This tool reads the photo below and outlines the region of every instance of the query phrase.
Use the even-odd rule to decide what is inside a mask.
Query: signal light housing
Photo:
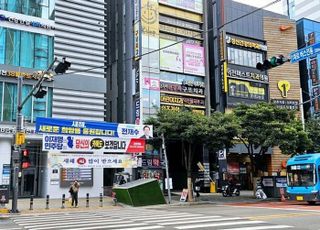
[[[270,69],[281,65],[290,60],[286,58],[282,55],[278,55],[280,56],[274,56],[272,57],[268,60],[266,60],[262,63],[257,63],[256,68],[257,69],[261,71],[269,70]]]

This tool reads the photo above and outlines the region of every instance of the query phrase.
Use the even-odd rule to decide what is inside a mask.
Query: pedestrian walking
[[[78,193],[80,186],[80,185],[76,179],[71,186],[70,185],[69,192],[70,194],[72,199],[71,204],[71,206],[78,207]]]

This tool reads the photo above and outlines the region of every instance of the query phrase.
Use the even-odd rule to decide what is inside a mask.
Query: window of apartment
[[[0,115],[1,121],[13,122],[16,121],[17,101],[17,84],[10,83],[4,82],[0,82]],[[30,97],[24,105],[22,111],[23,116],[24,114],[24,119],[29,122],[35,122],[36,117],[52,117],[52,88],[48,88],[47,95],[43,98],[38,98]],[[32,89],[32,85],[23,85],[22,92],[22,97],[25,98]]]
[[[255,52],[250,50],[240,49],[229,47],[227,48],[228,58],[228,63],[233,64],[251,67],[255,68],[257,63],[260,62],[262,62],[263,58],[263,54],[260,52]]]
[[[53,59],[53,37],[48,36],[34,33],[16,30],[4,28],[0,28],[0,64],[5,64],[24,67],[30,68],[41,69],[45,69],[49,66]]]
[[[1,10],[4,10],[17,13],[33,16],[48,19],[53,19],[54,1],[56,0],[0,0],[0,6]]]

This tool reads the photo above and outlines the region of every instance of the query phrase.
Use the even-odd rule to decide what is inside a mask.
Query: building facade
[[[320,5],[318,0],[286,0],[288,1],[283,1],[283,9],[285,9],[287,15],[292,19],[298,20],[302,18],[306,18],[317,21],[320,21],[320,17],[319,15],[320,9]]]
[[[256,69],[256,64],[265,60],[273,56],[283,55],[288,56],[290,52],[296,49],[294,22],[281,15],[271,12],[263,10],[251,14],[238,20],[232,21],[239,17],[239,9],[241,9],[242,15],[253,12],[256,8],[227,0],[225,1],[219,1],[213,6],[209,4],[208,8],[212,13],[212,18],[209,18],[209,28],[219,28],[219,30],[214,30],[209,34],[210,48],[210,60],[211,92],[211,106],[217,110],[224,112],[232,109],[236,105],[240,103],[249,104],[263,102],[272,102],[281,107],[295,110],[299,115],[300,87],[297,65],[286,64],[268,71],[260,71]],[[248,151],[244,145],[239,143],[230,149],[226,150],[226,158],[215,160],[213,156],[210,166],[219,165],[220,178],[224,178],[224,175],[230,174],[236,176],[237,178],[245,188],[252,188],[253,180],[252,169],[250,157],[247,155]],[[271,175],[277,172],[281,167],[281,161],[287,158],[282,155],[278,148],[270,149],[262,156],[256,156],[256,160],[258,164],[260,175]],[[289,84],[290,91],[282,92],[281,84]],[[280,26],[287,26],[291,30],[284,31],[280,31]],[[256,149],[257,154],[260,149]]]
[[[42,151],[42,136],[35,133],[35,122],[37,117],[49,117],[103,121],[105,117],[106,79],[106,48],[107,7],[104,0],[86,1],[71,1],[50,0],[42,2],[36,1],[21,1],[1,0],[0,5],[0,57],[0,67],[1,71],[0,90],[0,148],[2,156],[0,162],[0,176],[2,185],[10,183],[10,159],[15,129],[17,102],[17,76],[24,76],[23,91],[22,97],[25,97],[37,80],[37,76],[34,72],[46,70],[56,56],[60,61],[64,57],[73,64],[66,75],[55,76],[53,82],[43,82],[47,92],[44,98],[37,98],[31,97],[24,106],[22,111],[24,118],[26,137],[26,144],[25,148],[30,150],[30,156],[31,166],[21,171],[19,196],[44,196],[48,194],[60,198],[62,193],[67,193],[67,189],[59,184],[49,183],[53,172],[47,166],[47,153]],[[98,195],[103,185],[103,169],[94,169],[90,179],[94,185],[82,188],[83,197],[87,191],[94,195]]]
[[[319,96],[320,92],[319,85],[319,55],[315,55],[299,62],[300,71],[301,85],[303,93],[303,101],[308,102],[308,103],[305,103],[304,106],[305,117],[308,118],[312,117],[315,118],[319,118],[320,114],[320,105]],[[319,22],[303,18],[297,21],[297,29],[298,47],[300,48],[312,45],[320,41],[320,24]],[[308,101],[311,99],[313,99],[309,102]]]

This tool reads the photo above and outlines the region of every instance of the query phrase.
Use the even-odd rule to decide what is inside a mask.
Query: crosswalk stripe
[[[55,222],[56,221],[60,221],[64,220],[70,222],[80,220],[84,221],[87,220],[98,219],[106,219],[106,217],[91,217],[85,216],[88,218],[71,217],[63,217],[51,219],[46,219],[36,220],[32,219],[28,220],[14,220],[14,222],[18,224],[25,225],[29,224],[47,222],[51,221]],[[110,218],[114,219],[116,218],[112,217]]]
[[[293,226],[283,225],[267,226],[267,225],[265,226],[250,227],[236,228],[220,229],[221,230],[258,230],[273,229],[280,229],[289,228],[293,228]]]
[[[149,217],[139,217],[141,216],[131,218],[129,219],[138,221],[141,220],[158,220],[174,218],[185,217],[195,217],[195,218],[199,216],[204,216],[201,214],[178,214],[172,215],[166,214],[168,215],[156,216],[152,215],[151,218],[149,214]]]
[[[189,217],[176,219],[180,221],[185,220],[192,220],[196,218],[196,219],[200,219],[213,218],[218,218],[222,216],[199,216],[195,217]],[[149,220],[143,222],[150,223],[156,223],[160,220],[156,219],[158,220]],[[168,219],[167,221],[169,221]],[[170,221],[172,221],[171,219]]]
[[[134,223],[130,224],[122,224],[114,225],[102,226],[104,227],[100,226],[86,227],[82,227],[80,226],[76,228],[69,229],[65,228],[63,229],[72,230],[86,230],[101,229],[103,228],[104,229],[117,228],[122,227],[139,226],[144,226],[147,224],[141,223]],[[33,229],[29,229],[32,230],[43,230],[41,229],[35,228]]]
[[[39,220],[37,221],[46,220],[50,220],[61,219],[61,213],[60,216],[51,216],[47,215],[39,216],[20,217],[13,218],[16,220],[26,221],[31,220]],[[64,218],[75,218],[88,217],[88,212],[85,216],[85,214],[79,215],[64,215]]]
[[[159,225],[167,225],[184,224],[201,223],[206,222],[217,222],[221,221],[238,220],[243,220],[243,218],[238,217],[234,217],[232,218],[226,218],[210,219],[199,220],[185,221],[171,222],[163,223],[159,223]]]
[[[29,228],[33,228],[46,227],[49,229],[52,225],[53,227],[60,226],[67,226],[76,224],[79,225],[83,225],[96,223],[99,224],[103,223],[110,224],[118,223],[121,221],[121,223],[133,223],[133,221],[129,220],[124,221],[124,220],[102,220],[104,219],[100,220],[94,219],[93,220],[83,221],[76,220],[72,222],[62,222],[58,223],[54,222],[50,222],[46,224],[35,224],[31,225],[21,224],[22,226],[26,226]]]
[[[190,225],[186,225],[174,227],[177,229],[190,229],[195,228],[212,227],[225,226],[232,225],[236,225],[253,224],[257,224],[266,223],[262,221],[237,221],[239,222],[223,223],[214,223],[204,224]]]
[[[184,213],[170,212],[166,212],[168,213],[158,214],[154,214],[151,216],[155,218],[162,217],[178,215],[195,215],[195,216],[199,215],[199,216],[203,214],[196,214]],[[132,218],[130,217],[135,218],[139,218],[143,219],[149,217],[150,217],[150,211],[149,213],[145,215],[141,215],[140,213],[136,213],[129,215],[123,215],[119,213],[118,215],[111,214],[107,216],[118,216]]]
[[[150,229],[154,229],[165,228],[162,226],[148,226],[144,227],[139,227],[129,228],[117,229],[120,230],[141,230]]]

